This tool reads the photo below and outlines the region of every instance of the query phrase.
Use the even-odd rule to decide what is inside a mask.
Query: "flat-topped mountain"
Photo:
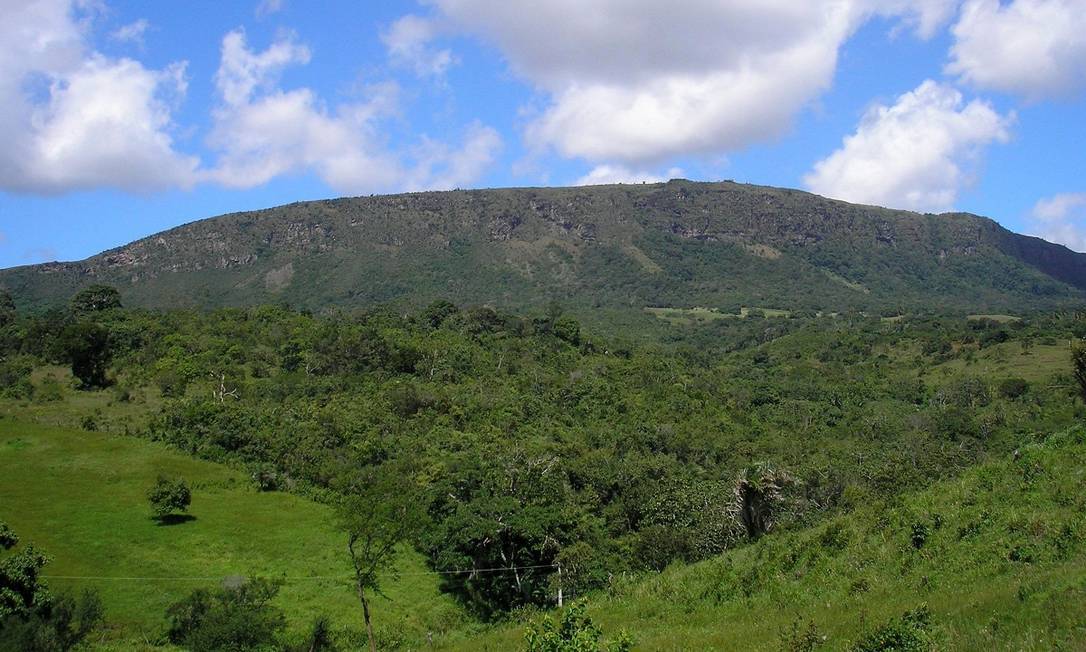
[[[645,306],[710,307],[731,311],[743,305],[783,309],[822,310],[1001,312],[1080,305],[1086,288],[1086,256],[1033,237],[1011,233],[990,219],[962,213],[933,215],[850,204],[798,191],[725,182],[707,183],[674,180],[669,183],[562,188],[531,188],[430,192],[304,202],[196,221],[77,262],[43,264],[0,270],[0,281],[24,307],[62,304],[82,286],[104,282],[118,287],[127,305],[155,307],[240,305],[286,302],[299,307],[358,306],[401,301],[420,305],[441,297],[459,303],[525,309],[557,301],[574,312],[642,310]]]

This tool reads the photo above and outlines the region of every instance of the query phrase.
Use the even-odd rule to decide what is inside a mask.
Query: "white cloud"
[[[1031,222],[1027,229],[1033,234],[1049,241],[1059,243],[1079,252],[1086,252],[1086,193],[1063,193],[1038,201],[1031,212]]]
[[[261,0],[256,8],[255,13],[258,17],[262,17],[276,13],[284,9],[285,8],[286,0]]]
[[[135,60],[107,58],[88,45],[85,21],[77,13],[81,3],[59,0],[8,3],[0,30],[0,139],[5,143],[0,152],[0,189],[17,192],[56,193],[95,187],[113,187],[137,192],[192,184],[198,160],[175,151],[171,133],[173,104],[186,93],[183,61],[159,70],[148,69]]]
[[[458,62],[450,50],[433,48],[430,44],[437,32],[434,21],[415,15],[406,15],[397,20],[385,31],[381,34],[381,40],[385,45],[393,62],[411,68],[421,77],[439,77],[445,74],[448,68]]]
[[[528,0],[433,0],[433,4],[455,25],[497,45],[515,71],[535,84],[549,99],[549,104],[527,128],[527,142],[538,148],[553,148],[564,156],[634,165],[658,161],[673,156],[734,150],[779,136],[788,130],[796,113],[831,85],[840,46],[862,21],[875,14],[904,15],[923,33],[929,33],[949,15],[950,0],[927,0],[919,4],[900,0],[733,0],[687,0],[681,9],[659,0],[558,0],[535,2]]]
[[[605,164],[596,166],[585,175],[573,183],[578,186],[629,183],[656,183],[682,177],[684,173],[682,169],[675,167],[668,169],[664,175],[659,175],[642,170],[635,170],[622,165]]]
[[[977,87],[1019,94],[1031,100],[1072,95],[1086,87],[1086,0],[1015,0],[1004,4],[997,0],[968,0],[962,9],[960,18],[953,28],[955,39],[946,71]]]
[[[899,97],[893,106],[876,105],[864,116],[855,133],[845,138],[842,147],[818,163],[804,179],[805,184],[816,193],[849,201],[926,211],[939,211],[951,209],[960,189],[971,182],[969,170],[987,144],[1007,141],[1014,115],[1002,116],[987,103],[977,100],[965,104],[961,93],[951,87],[928,80],[914,90]]]
[[[423,189],[445,190],[465,186],[478,179],[495,158],[502,148],[502,141],[498,132],[477,122],[469,126],[461,144],[455,148],[441,142],[425,138],[420,146],[416,148],[414,166],[410,173],[411,178],[406,189],[412,190]]]
[[[445,188],[468,183],[477,178],[492,161],[501,143],[496,131],[480,125],[471,126],[461,147],[455,149],[426,138],[416,149],[413,165],[406,163],[401,155],[388,149],[379,137],[379,119],[394,110],[398,87],[392,85],[376,86],[365,101],[342,104],[331,109],[309,88],[283,90],[276,85],[279,72],[288,65],[308,63],[309,51],[289,38],[280,39],[259,54],[248,49],[243,31],[230,32],[223,40],[222,58],[216,82],[223,103],[214,111],[214,127],[208,143],[221,154],[209,178],[230,187],[245,188],[263,184],[280,175],[313,171],[337,192],[354,193],[402,189]]]
[[[144,42],[144,36],[149,26],[149,22],[145,19],[140,19],[131,23],[124,25],[110,33],[110,38],[119,42],[132,43],[142,46]]]

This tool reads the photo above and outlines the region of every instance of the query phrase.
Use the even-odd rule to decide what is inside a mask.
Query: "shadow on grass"
[[[153,517],[151,518],[160,526],[169,526],[182,524],[196,520],[196,516],[189,514],[167,514],[169,515]]]

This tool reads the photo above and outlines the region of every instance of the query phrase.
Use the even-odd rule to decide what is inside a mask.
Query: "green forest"
[[[0,649],[385,650],[465,649],[553,651],[742,649],[793,650],[1080,649],[1086,642],[1086,351],[1086,314],[1068,311],[1005,315],[823,313],[718,306],[717,318],[685,318],[678,308],[647,338],[596,327],[559,303],[518,314],[440,299],[419,310],[400,305],[312,312],[280,304],[206,310],[127,308],[112,286],[93,285],[74,294],[65,308],[26,308],[0,296]]]

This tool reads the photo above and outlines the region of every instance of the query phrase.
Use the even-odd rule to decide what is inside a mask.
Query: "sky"
[[[278,0],[141,2],[118,0],[0,0],[0,267],[84,257],[195,219],[311,199],[416,190],[722,179],[804,189],[833,198],[925,212],[965,211],[992,217],[1008,228],[1086,251],[1086,0],[520,0],[324,1]]]

